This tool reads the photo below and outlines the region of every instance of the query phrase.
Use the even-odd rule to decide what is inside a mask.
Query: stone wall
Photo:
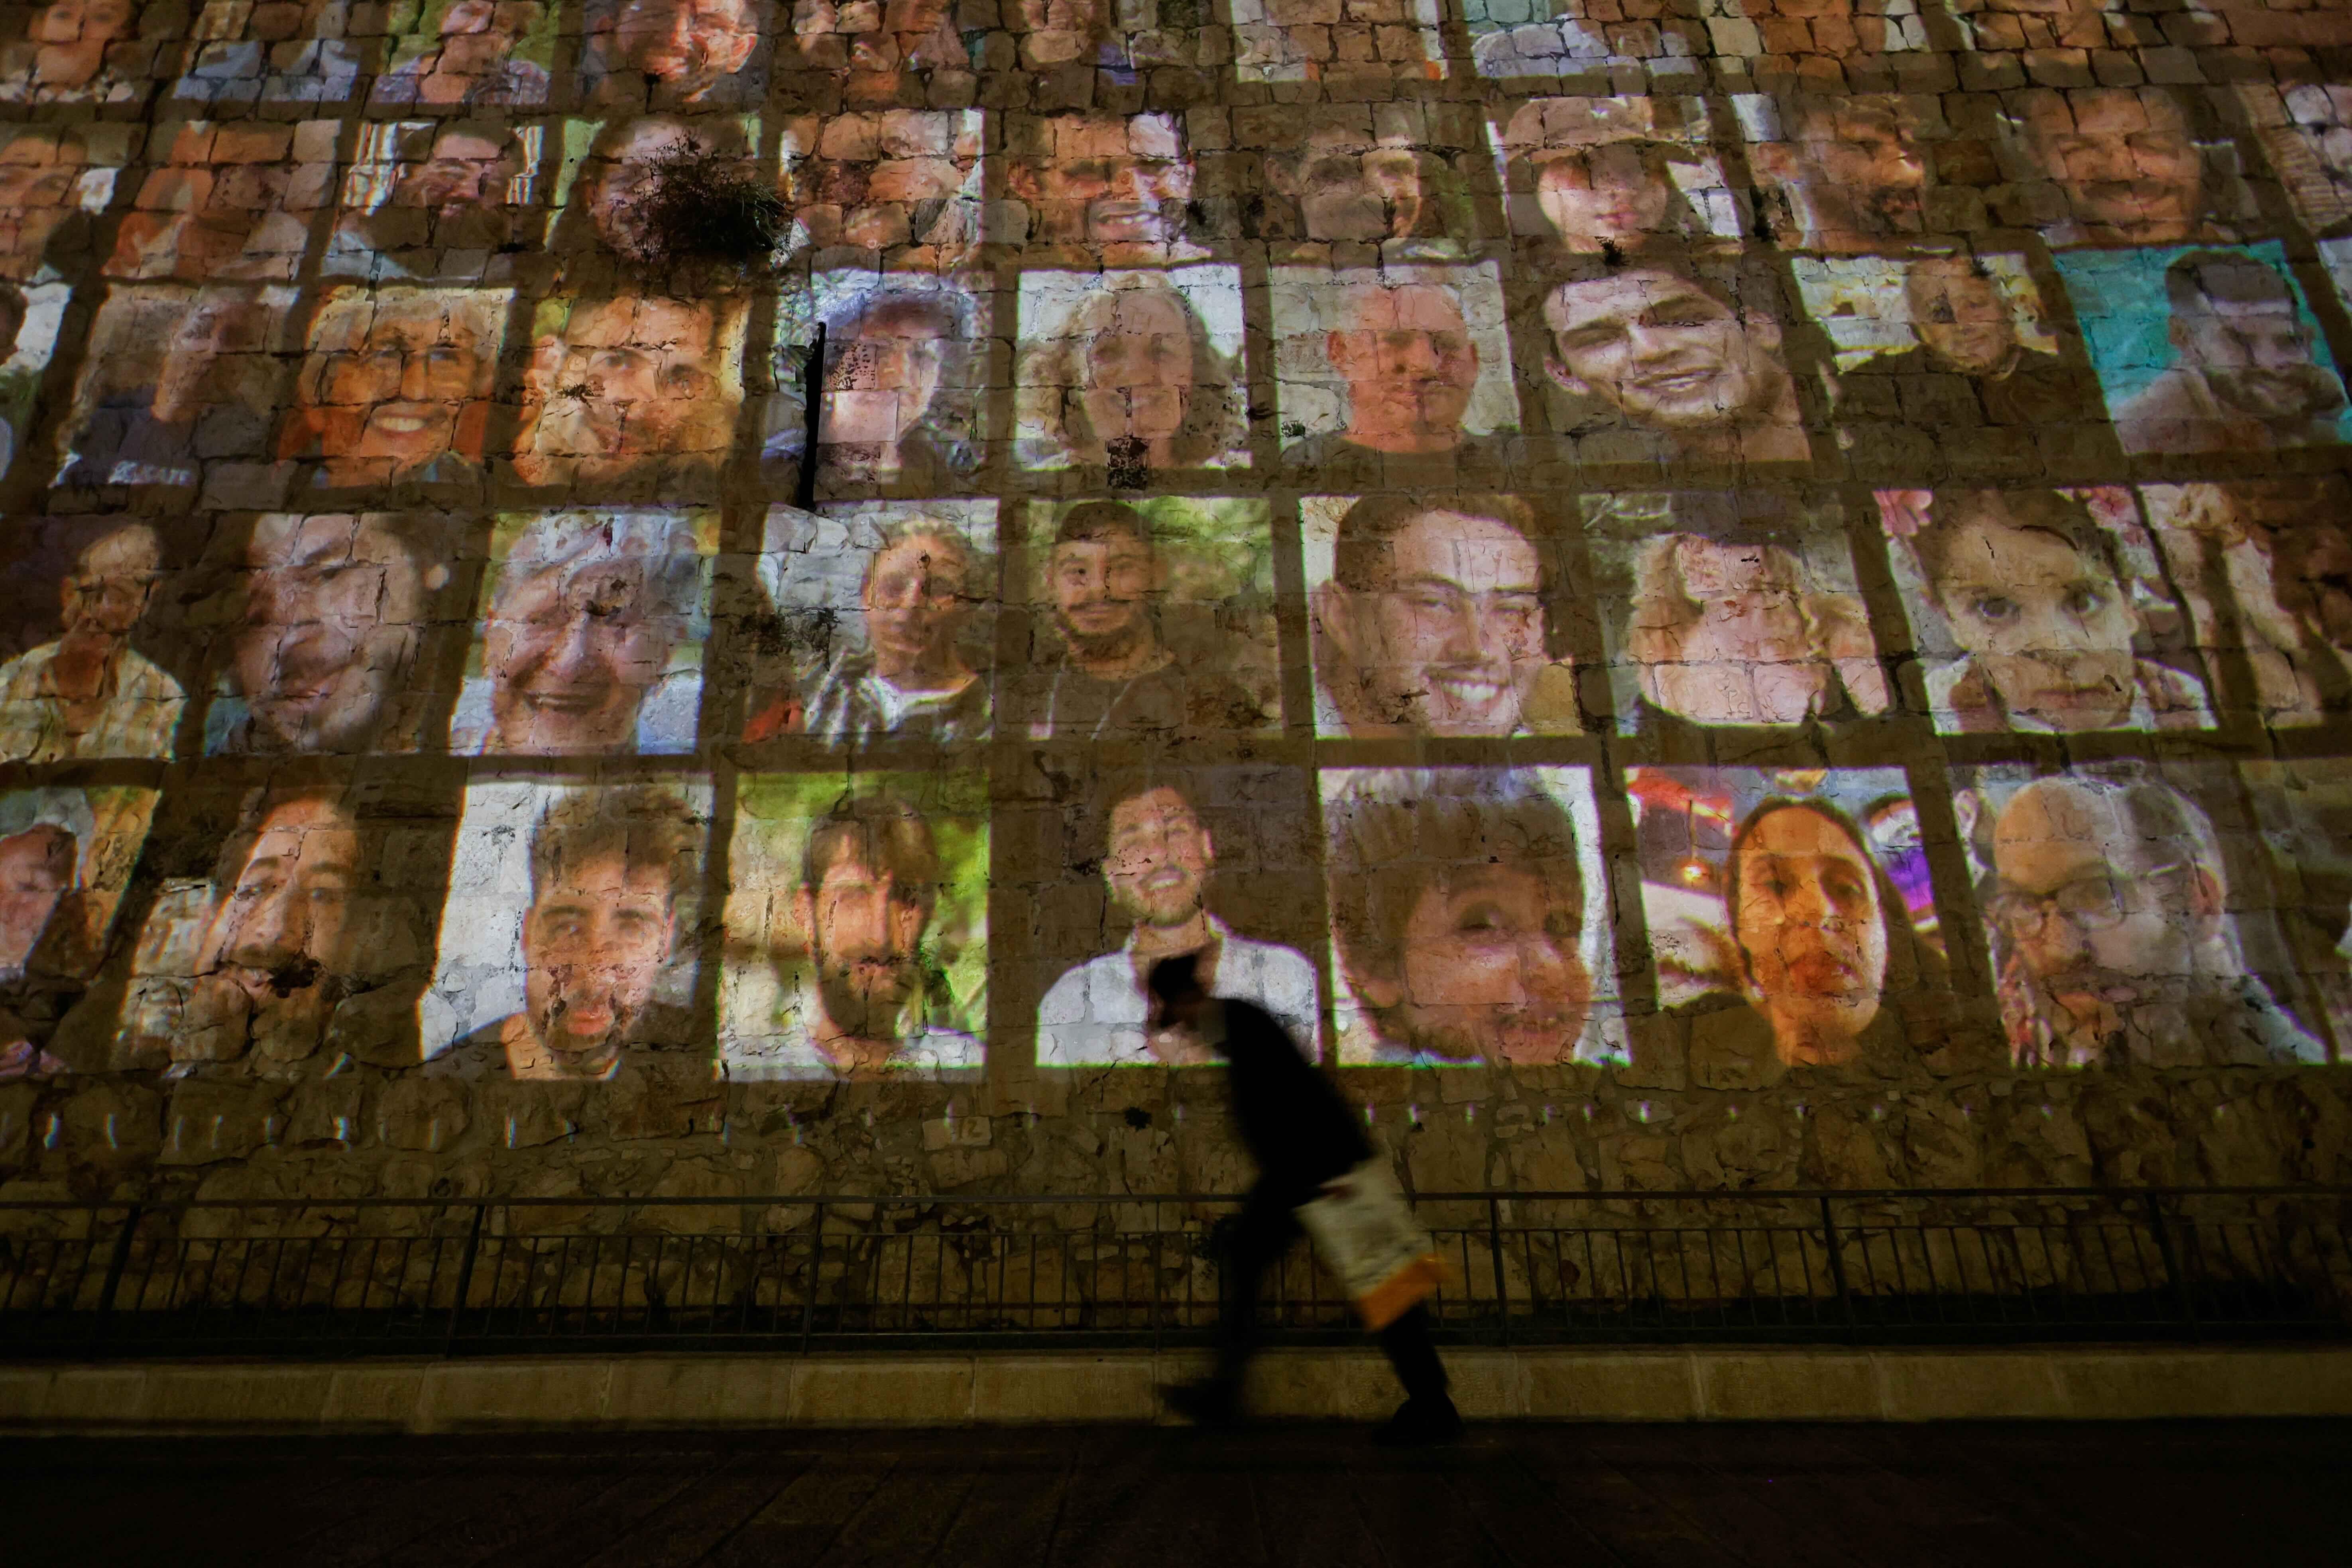
[[[2352,352],[2352,19],[2342,7],[1795,3],[1205,6],[1192,0],[720,5],[681,20],[663,3],[58,5],[16,8],[0,57],[0,1199],[1233,1191],[1248,1179],[1198,1046],[1144,1027],[1137,963],[1187,950],[1294,1026],[1419,1190],[2340,1182],[2352,1032],[2352,535],[2343,357]]]

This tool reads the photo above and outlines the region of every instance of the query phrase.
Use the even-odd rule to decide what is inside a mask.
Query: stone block
[[[42,1419],[46,1426],[134,1426],[149,1420],[150,1372],[145,1367],[125,1366],[118,1367],[63,1367],[53,1374]]]
[[[47,1415],[50,1386],[55,1373],[49,1369],[37,1367],[0,1367],[0,1426],[37,1425]]]
[[[419,1417],[422,1430],[594,1425],[604,1423],[614,1363],[604,1359],[536,1363],[459,1363],[436,1365],[427,1373]]]
[[[268,1366],[232,1363],[216,1366],[160,1366],[150,1370],[144,1421],[163,1426],[255,1428],[317,1426],[325,1413],[334,1370],[321,1366]]]
[[[2047,1352],[1889,1352],[1875,1356],[1885,1394],[1885,1415],[1895,1420],[2000,1419],[2063,1418],[2074,1414],[2060,1372],[2060,1359]]]
[[[333,1429],[419,1429],[423,1399],[430,1366],[424,1364],[388,1365],[360,1364],[335,1367],[321,1415],[322,1425]]]
[[[819,1426],[962,1425],[971,1418],[975,1365],[969,1357],[842,1357],[809,1359],[797,1363],[791,1416],[793,1424]]]
[[[1537,1350],[1520,1352],[1526,1388],[1525,1415],[1531,1418],[1573,1420],[1684,1421],[1696,1418],[1701,1413],[1691,1355]]]
[[[1884,1415],[1876,1372],[1870,1357],[1857,1352],[1795,1351],[1784,1352],[1702,1354],[1698,1360],[1699,1415],[1708,1419],[1752,1420],[1877,1419]]]
[[[792,1420],[796,1360],[783,1356],[660,1359],[625,1358],[615,1364],[607,1406],[608,1419],[626,1426],[782,1426]]]
[[[1246,1395],[1253,1412],[1270,1417],[1298,1419],[1382,1420],[1394,1411],[1401,1395],[1387,1360],[1374,1350],[1275,1351],[1259,1357],[1250,1372]]]
[[[1150,1358],[1129,1355],[1097,1356],[984,1356],[978,1359],[973,1376],[972,1418],[980,1422],[1022,1424],[1151,1419],[1158,1406]]]

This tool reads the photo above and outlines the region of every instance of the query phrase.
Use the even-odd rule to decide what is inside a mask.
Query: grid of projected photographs
[[[1811,1075],[1937,1089],[1968,1074],[2334,1064],[2352,1057],[2352,22],[2337,10],[1757,1],[1640,20],[1558,0],[834,4],[834,0],[55,0],[0,11],[0,1079],[110,1073],[291,1083],[350,1071],[551,1084],[657,1076],[684,1107],[725,1085],[1069,1083],[1213,1060],[1199,1037],[1157,1026],[1147,974],[1179,953],[1343,1076],[1491,1071],[1743,1089]],[[2230,85],[2180,84],[2179,58],[2229,48]]]

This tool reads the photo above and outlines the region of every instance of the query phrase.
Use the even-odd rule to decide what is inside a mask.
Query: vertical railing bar
[[[1492,1263],[1497,1320],[1502,1343],[1507,1347],[1512,1342],[1507,1279],[1499,1222],[1499,1198],[1491,1194],[1487,1196],[1489,1243]]]
[[[2200,1337],[2200,1323],[2185,1279],[2179,1268],[2164,1213],[2161,1193],[2151,1187],[2145,1194],[2146,1210],[2149,1227],[2164,1267],[2182,1321],[2193,1341]]]
[[[815,1302],[820,1273],[825,1205],[819,1203],[813,1205],[809,1266],[803,1293],[803,1318],[799,1352],[804,1356],[808,1353],[813,1331]]]
[[[1831,1195],[1825,1193],[1819,1197],[1819,1206],[1832,1283],[1844,1317],[1850,1339],[1858,1335],[1857,1315],[1850,1289],[1843,1255],[1842,1240],[1833,1212]],[[1865,1240],[1864,1263],[1868,1262]]]
[[[471,1279],[476,1265],[480,1239],[485,1225],[488,1204],[476,1204],[445,1331],[441,1353],[445,1359],[452,1353],[457,1337],[461,1313],[469,1292]]]

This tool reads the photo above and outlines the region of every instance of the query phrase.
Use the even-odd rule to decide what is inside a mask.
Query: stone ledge
[[[810,1356],[641,1356],[374,1361],[310,1365],[235,1362],[0,1367],[0,1434],[247,1431],[443,1431],[501,1429],[1005,1425],[1162,1420],[1151,1385],[1200,1373],[1198,1352],[1087,1354],[998,1353]],[[2089,1346],[2040,1350],[1693,1349],[1453,1350],[1446,1358],[1464,1412],[1474,1418],[1634,1421],[1772,1420],[2111,1419],[2352,1415],[2352,1347],[2209,1349]],[[1269,1352],[1257,1366],[1252,1395],[1258,1413],[1273,1418],[1373,1419],[1390,1411],[1399,1396],[1381,1357],[1370,1349]]]

